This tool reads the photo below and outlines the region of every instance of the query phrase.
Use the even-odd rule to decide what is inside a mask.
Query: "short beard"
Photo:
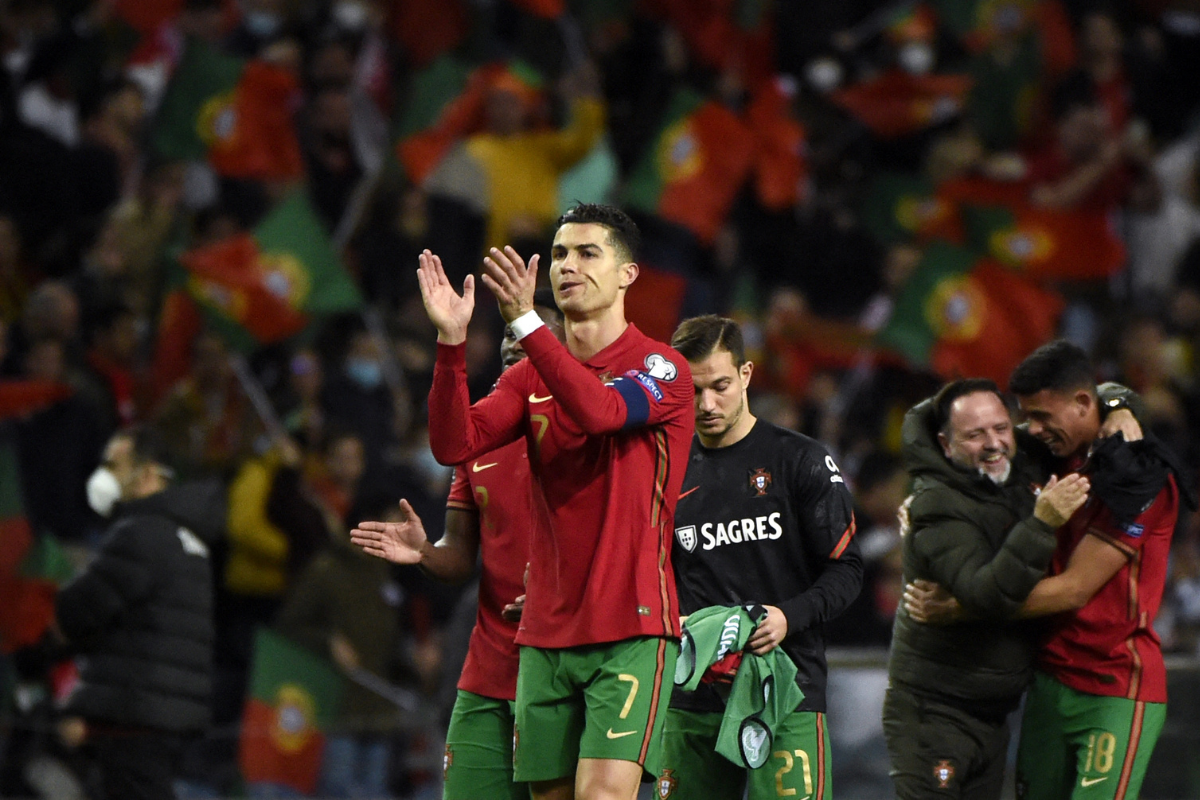
[[[1003,485],[1010,477],[1012,469],[1012,461],[1008,460],[1003,474],[998,476],[987,472],[984,468],[980,467],[978,471],[980,475],[990,480],[997,485]]]

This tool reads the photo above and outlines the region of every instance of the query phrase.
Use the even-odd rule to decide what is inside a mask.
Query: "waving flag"
[[[913,134],[956,117],[963,111],[972,83],[971,78],[963,75],[913,75],[896,68],[870,81],[853,85],[835,92],[831,96],[832,101],[855,117],[881,138],[890,139]]]
[[[628,205],[688,228],[703,242],[712,242],[723,223],[751,167],[754,144],[752,133],[738,117],[725,107],[690,90],[681,90],[668,107],[665,120],[649,150],[631,176],[626,187],[625,200]]]
[[[151,136],[152,149],[164,158],[190,160],[207,158],[219,175],[235,178],[262,180],[292,180],[303,175],[304,165],[292,117],[299,100],[299,86],[295,74],[289,69],[263,61],[244,62],[199,40],[190,40],[165,93]]]
[[[337,711],[344,688],[343,680],[330,664],[276,633],[263,629],[257,633],[250,685],[250,695],[245,705],[240,746],[239,762],[244,779],[251,783],[270,783],[290,788],[310,796],[316,789],[325,742],[325,734]]]
[[[1126,250],[1107,215],[1088,211],[1041,209],[1020,205],[1012,207],[982,206],[964,206],[963,215],[970,244],[977,250],[1018,271],[1041,279],[1082,280],[1104,279],[1119,271],[1125,263]]]
[[[313,316],[356,310],[363,304],[359,290],[341,264],[340,257],[313,210],[305,192],[298,189],[279,204],[251,234],[243,234],[180,255],[180,262],[187,271],[187,292],[239,349],[247,350],[259,345],[281,341],[305,329]]]
[[[1064,304],[1061,297],[990,259],[981,259],[969,250],[938,241],[928,247],[924,257],[899,296],[891,319],[878,336],[880,343],[904,355],[910,363],[929,369],[945,379],[972,376],[990,377],[1003,386],[1014,367],[1031,351],[1053,337]]]

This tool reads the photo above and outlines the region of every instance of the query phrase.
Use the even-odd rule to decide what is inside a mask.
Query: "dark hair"
[[[145,425],[136,424],[121,429],[114,436],[128,439],[131,443],[131,452],[134,463],[138,465],[151,464],[159,465],[164,467],[169,465],[165,444],[157,432],[152,428]]]
[[[618,255],[623,263],[635,261],[641,242],[640,232],[636,224],[624,211],[612,205],[580,203],[571,208],[556,221],[556,230],[566,224],[598,224],[604,226],[609,232],[609,244],[617,249]]]
[[[701,361],[718,349],[727,351],[732,355],[735,366],[739,367],[746,362],[744,341],[740,327],[734,320],[712,314],[685,319],[678,327],[672,336],[671,345],[677,350],[690,362]]]
[[[946,384],[938,391],[933,400],[934,414],[934,422],[939,433],[949,434],[951,407],[956,400],[964,396],[980,392],[987,392],[995,394],[1007,407],[1007,403],[998,386],[994,381],[984,378],[971,378],[957,380]]]
[[[1085,389],[1095,393],[1095,374],[1089,357],[1083,349],[1063,339],[1058,339],[1040,347],[1022,361],[1013,372],[1009,381],[1010,391],[1019,396],[1029,396],[1047,389],[1055,391],[1070,391]]]

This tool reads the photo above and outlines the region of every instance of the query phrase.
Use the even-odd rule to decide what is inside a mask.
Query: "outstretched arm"
[[[460,583],[469,579],[474,570],[479,548],[479,518],[476,512],[455,508],[447,508],[444,536],[435,544],[429,543],[421,520],[406,500],[400,500],[401,520],[394,522],[365,521],[351,531],[351,541],[367,553],[398,564],[416,564],[436,579],[450,583]]]

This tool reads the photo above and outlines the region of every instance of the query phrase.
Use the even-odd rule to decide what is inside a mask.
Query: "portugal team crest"
[[[750,483],[751,487],[756,492],[755,496],[765,496],[772,482],[772,476],[765,468],[758,468],[751,473],[750,478]]]
[[[945,789],[950,787],[950,781],[954,778],[955,770],[948,760],[943,759],[934,766],[933,771],[934,776],[939,782],[938,788]]]
[[[672,796],[678,784],[678,780],[673,774],[674,770],[666,768],[656,783],[658,797],[662,800],[666,800]]]

